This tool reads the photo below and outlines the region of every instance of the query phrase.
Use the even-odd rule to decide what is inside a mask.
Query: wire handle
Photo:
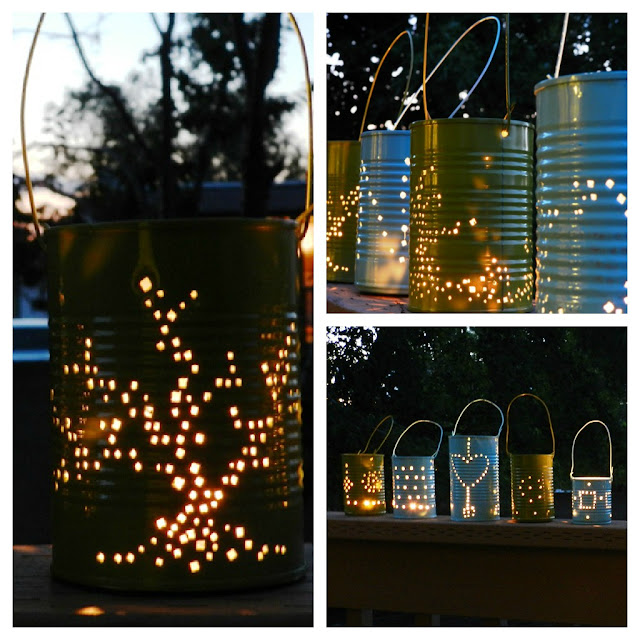
[[[409,39],[410,47],[410,64],[409,73],[407,77],[407,82],[403,94],[401,102],[401,109],[406,99],[413,70],[414,54],[413,40],[409,31],[405,30],[398,35],[387,49],[378,66],[369,92],[367,101],[364,112],[359,135],[359,139],[361,138],[364,128],[371,98],[376,81],[380,70],[387,56],[396,43],[405,33]],[[394,129],[402,116],[400,116],[392,128]]]
[[[573,440],[571,452],[571,463],[570,478],[574,480],[574,449],[577,438],[581,431],[591,424],[596,423],[601,424],[605,429],[608,437],[609,443],[609,478],[611,481],[613,477],[612,454],[612,442],[609,429],[605,423],[599,420],[591,420],[581,427],[575,435]]]
[[[297,224],[296,228],[298,239],[302,240],[307,232],[310,218],[313,212],[312,195],[313,143],[312,92],[307,53],[303,38],[298,25],[292,13],[287,13],[292,24],[300,45],[304,66],[308,113],[308,158],[306,176],[306,186],[305,209],[296,219]],[[25,111],[28,80],[36,44],[46,13],[42,12],[40,16],[31,45],[24,74],[21,99],[20,118],[21,141],[23,162],[25,170],[25,179],[37,241],[44,250],[45,246],[35,205],[27,152],[25,122]]]
[[[452,435],[455,435],[458,424],[463,414],[469,407],[475,403],[480,402],[485,402],[492,405],[499,411],[501,418],[501,423],[497,435],[498,438],[501,433],[502,427],[504,424],[504,415],[502,411],[498,405],[491,401],[481,398],[472,401],[467,404],[461,412],[456,422],[453,430]]]
[[[381,420],[374,429],[371,434],[363,450],[362,450],[357,453],[361,454],[365,454],[373,436],[378,429],[387,419],[391,419],[391,424],[388,431],[386,435],[382,441],[378,446],[372,453],[376,454],[381,447],[389,436],[393,427],[394,421],[393,417],[390,414]]]
[[[438,445],[436,449],[435,453],[427,457],[436,457],[440,449],[443,437],[444,432],[442,426],[435,422],[430,420],[425,419],[421,419],[415,421],[406,428],[398,438],[393,449],[392,456],[395,456],[398,444],[403,436],[415,425],[419,423],[428,423],[436,425],[440,430],[440,437]]]
[[[495,41],[492,49],[484,68],[469,91],[452,113],[447,118],[452,118],[457,112],[467,101],[485,74],[492,61],[499,42],[500,30],[500,22],[498,18],[494,16],[488,16],[479,20],[466,30],[455,42],[449,49],[430,73],[425,79],[426,68],[423,64],[423,81],[421,85],[407,101],[404,109],[399,117],[394,124],[394,129],[422,90],[424,92],[426,85],[453,50],[469,32],[470,32],[477,26],[485,21],[494,20],[497,28]],[[431,119],[427,111],[424,119]],[[425,48],[425,59],[426,57],[426,46]],[[425,110],[426,108],[426,98],[425,100]]]
[[[535,395],[530,393],[523,393],[514,397],[509,404],[507,409],[506,428],[506,440],[505,444],[506,448],[506,453],[509,454],[508,444],[509,432],[509,412],[514,401],[519,398],[527,396],[533,398],[537,400],[542,404],[545,409],[549,423],[550,430],[552,439],[552,450],[551,455],[554,456],[555,454],[555,440],[550,414],[547,406],[542,399]]]

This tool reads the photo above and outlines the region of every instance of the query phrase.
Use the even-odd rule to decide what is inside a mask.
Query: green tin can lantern
[[[299,304],[300,242],[311,206],[307,200],[307,210],[298,220],[224,219],[165,220],[59,226],[46,231],[43,238],[48,260],[52,424],[54,429],[52,572],[55,577],[86,585],[117,590],[172,591],[225,590],[275,585],[301,578],[305,571],[303,530]]]
[[[549,411],[547,405],[538,397],[529,393],[523,393],[513,398],[507,409],[506,428],[506,451],[509,456],[511,465],[511,494],[512,516],[517,522],[543,522],[553,520],[555,516],[554,497],[553,464],[555,452],[555,439]],[[548,421],[552,444],[552,453],[524,454],[516,454],[509,451],[509,433],[510,423],[509,416],[512,405],[516,400],[523,397],[530,397],[540,402],[544,407]]]
[[[380,421],[371,434],[363,450],[354,454],[342,454],[341,458],[342,466],[342,482],[344,511],[346,515],[380,515],[386,513],[385,481],[384,470],[384,455],[377,453],[388,437],[393,426],[393,420],[392,416],[387,416]],[[374,434],[383,423],[390,419],[390,426],[383,440],[373,452],[368,454],[367,450]]]
[[[577,524],[590,524],[594,525],[609,524],[612,518],[612,502],[611,497],[613,472],[611,435],[607,426],[601,420],[591,420],[581,427],[576,434],[572,443],[570,476],[572,483],[572,523]],[[575,461],[574,457],[575,445],[578,435],[590,424],[599,424],[605,429],[608,441],[609,459],[608,476],[574,476]]]
[[[354,277],[359,196],[360,161],[360,141],[328,141],[327,146],[327,208],[326,241],[327,280],[331,282],[354,283]]]

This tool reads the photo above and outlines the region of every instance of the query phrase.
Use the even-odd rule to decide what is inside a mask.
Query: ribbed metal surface
[[[328,141],[327,146],[327,209],[326,242],[327,280],[331,282],[354,283],[356,233],[359,192],[360,141]]]
[[[515,520],[521,522],[549,521],[555,518],[554,503],[553,454],[510,454],[511,472],[511,489],[512,515]]]
[[[626,313],[627,276],[627,72],[581,74],[544,81],[535,86],[537,110],[537,207],[536,310],[543,313],[594,312]]]
[[[296,238],[294,224],[272,221],[202,220],[59,227],[46,233],[49,263],[52,406],[54,432],[53,575],[84,584],[114,589],[191,591],[266,586],[296,579],[304,571],[298,327],[296,293]]]
[[[378,515],[386,512],[384,469],[384,456],[380,454],[342,454],[343,501],[345,515]]]
[[[409,311],[425,312],[527,311],[531,309],[533,292],[533,126],[512,120],[507,137],[503,136],[505,120],[468,118],[416,122],[411,125],[411,195]]]
[[[572,478],[572,522],[576,524],[609,524],[612,518],[611,505],[611,478]]]
[[[392,466],[393,504],[393,516],[400,518],[431,518],[436,517],[435,472],[435,466],[434,457],[428,456],[392,456],[391,461]]]
[[[451,519],[455,521],[489,521],[499,519],[500,513],[499,490],[498,436],[450,435],[449,443],[450,499]]]
[[[355,284],[360,291],[379,294],[407,295],[408,291],[409,259],[409,175],[410,131],[372,131],[361,134],[360,201],[357,234],[355,273]]]

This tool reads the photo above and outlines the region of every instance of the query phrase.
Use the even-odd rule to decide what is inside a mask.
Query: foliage
[[[612,432],[614,457],[614,488],[626,487],[626,329],[590,327],[517,328],[486,327],[464,328],[331,328],[328,333],[327,397],[328,509],[341,509],[340,476],[340,454],[361,451],[375,425],[389,413],[396,419],[394,429],[380,451],[389,456],[401,431],[415,420],[423,418],[436,421],[444,427],[445,437],[436,465],[436,479],[439,495],[448,495],[447,435],[451,434],[460,412],[470,400],[482,397],[497,403],[506,416],[508,404],[517,394],[532,393],[540,397],[549,408],[556,440],[555,482],[558,489],[570,489],[569,471],[572,439],[579,428],[591,419],[603,420]],[[515,400],[510,412],[510,450],[517,453],[549,452],[552,448],[545,409],[532,398]],[[576,448],[576,472],[607,475],[608,449],[603,429],[591,427],[582,433]],[[501,421],[494,407],[479,402],[462,415],[458,429],[463,433],[495,434]],[[417,450],[432,454],[437,444],[437,429],[417,426],[400,443],[404,454]],[[500,438],[501,486],[509,487],[509,463],[505,451],[505,427]]]
[[[422,83],[425,16],[413,14],[339,14],[327,16],[327,52],[328,140],[357,139],[374,74],[385,51],[399,33],[408,29],[414,40],[415,58],[410,88],[412,94]],[[532,121],[535,117],[534,86],[554,71],[565,14],[537,14],[515,13],[509,15],[509,68],[510,104],[514,106],[512,118]],[[626,14],[570,14],[569,24],[561,69],[561,75],[609,69],[620,70],[627,68]],[[446,118],[460,102],[459,94],[470,89],[483,67],[493,46],[496,31],[492,20],[478,26],[463,39],[427,85],[427,107],[432,118]],[[409,67],[409,51],[406,38],[401,38],[388,55],[374,89],[366,124],[381,129],[387,120],[394,120],[398,114]],[[505,91],[505,28],[507,15],[498,15],[503,27],[499,44],[489,69],[469,100],[457,114],[478,117],[504,117],[507,111]],[[430,14],[427,46],[427,75],[449,48],[464,31],[487,14]],[[399,128],[407,128],[412,121],[425,119],[421,94],[417,102],[403,118]]]

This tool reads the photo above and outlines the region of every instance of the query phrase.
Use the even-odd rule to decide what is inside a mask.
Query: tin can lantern
[[[327,278],[328,282],[354,283],[355,257],[359,195],[360,141],[328,141],[327,146],[327,205],[326,246]]]
[[[356,454],[341,454],[342,464],[343,498],[344,511],[346,515],[378,515],[386,513],[385,483],[384,472],[384,455],[377,452],[389,435],[393,426],[393,420],[392,416],[387,416],[380,421],[371,434],[364,449]],[[379,446],[371,453],[367,452],[371,439],[380,426],[387,420],[390,420],[389,430]]]
[[[627,72],[619,71],[571,75],[542,81],[535,86],[537,118],[537,199],[536,311],[547,313],[597,312],[616,313],[627,311]]]
[[[363,133],[361,137],[360,192],[356,247],[355,284],[359,291],[370,293],[404,295],[408,294],[409,256],[409,163],[410,131],[373,131]]]
[[[449,439],[450,503],[451,521],[490,521],[500,519],[499,473],[499,461],[498,448],[499,438],[504,422],[504,416],[500,408],[493,402],[483,399],[476,399],[466,405],[460,414]],[[463,413],[472,405],[479,402],[484,402],[492,405],[498,410],[501,420],[497,435],[462,435],[455,433]]]
[[[537,396],[527,393],[523,393],[513,398],[508,407],[507,412],[506,441],[506,451],[510,458],[511,470],[511,495],[512,517],[518,522],[544,522],[555,518],[554,499],[553,464],[555,452],[555,440],[549,411],[545,403]],[[552,443],[552,452],[541,454],[516,454],[509,451],[509,415],[511,407],[514,401],[523,397],[532,397],[543,405],[547,416]]]
[[[570,477],[572,481],[572,522],[576,524],[596,524],[600,525],[610,523],[612,518],[611,505],[611,488],[613,476],[612,453],[612,446],[610,433],[608,427],[602,422],[598,420],[593,420],[588,422],[576,433],[572,445]],[[587,477],[574,475],[574,451],[577,438],[581,431],[591,424],[601,424],[606,431],[609,444],[609,475],[605,477]]]
[[[435,471],[435,461],[441,446],[443,435],[443,429],[439,424],[430,420],[417,420],[408,426],[402,433],[396,442],[391,458],[392,470],[393,500],[393,516],[400,518],[436,518]],[[415,425],[421,423],[430,423],[440,428],[440,438],[435,452],[429,456],[397,456],[396,451],[399,443],[403,436]]]
[[[503,119],[464,118],[427,120],[413,123],[411,128],[409,310],[417,312],[529,311],[532,307],[533,289],[533,127],[528,123],[511,121],[509,126]]]
[[[221,219],[162,220],[60,226],[48,229],[43,236],[48,262],[52,424],[54,429],[52,572],[55,577],[89,586],[130,591],[204,591],[269,586],[299,579],[304,573],[301,418],[299,370],[299,251],[301,220]]]

